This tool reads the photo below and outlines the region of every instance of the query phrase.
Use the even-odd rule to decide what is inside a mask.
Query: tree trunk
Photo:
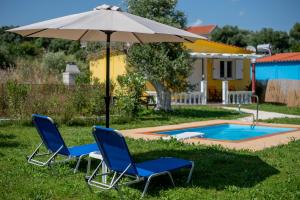
[[[156,110],[171,111],[171,92],[165,87],[160,83],[156,81],[151,81],[151,82],[155,89],[157,93],[157,103],[155,109]]]

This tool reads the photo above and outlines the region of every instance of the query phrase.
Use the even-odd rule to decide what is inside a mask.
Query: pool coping
[[[275,124],[260,122],[257,123],[258,126],[265,126],[283,128],[293,128],[297,130],[293,130],[284,132],[265,135],[236,141],[234,140],[222,140],[203,138],[195,138],[187,139],[183,140],[184,143],[191,144],[217,145],[220,145],[226,148],[233,149],[244,149],[256,151],[271,147],[289,143],[291,141],[300,139],[300,125],[282,124]],[[137,139],[140,138],[149,140],[160,139],[166,135],[162,134],[158,134],[154,132],[160,132],[173,130],[180,129],[190,128],[202,126],[207,126],[225,124],[252,125],[248,122],[243,122],[236,120],[211,120],[209,121],[204,121],[185,123],[172,125],[168,125],[155,127],[141,128],[126,130],[121,131],[124,136]]]

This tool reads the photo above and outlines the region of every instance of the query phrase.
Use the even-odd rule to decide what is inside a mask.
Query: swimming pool
[[[182,129],[168,131],[160,132],[156,132],[156,134],[173,135],[182,133],[187,132],[199,132],[204,133],[202,137],[201,138],[213,139],[220,140],[233,140],[235,141],[248,139],[263,136],[279,133],[287,132],[295,130],[294,128],[283,128],[264,126],[258,126],[252,127],[249,125],[226,124],[221,124],[219,125],[215,125],[198,127]]]

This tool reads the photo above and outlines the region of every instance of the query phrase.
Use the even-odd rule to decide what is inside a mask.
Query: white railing
[[[251,91],[229,91],[228,94],[227,102],[228,101],[226,104],[250,104],[252,103],[251,99],[252,93]]]
[[[172,94],[171,100],[171,104],[174,105],[201,105],[206,104],[206,102],[205,95],[203,93],[199,92],[189,92],[185,93],[178,93]]]
[[[205,93],[197,92],[187,92],[185,93],[173,93],[171,96],[171,104],[174,105],[202,105],[206,104],[206,95],[203,94]],[[155,102],[149,102],[152,103],[156,103],[157,101],[157,93],[152,91],[147,91],[147,93],[148,95],[153,97],[153,101]]]

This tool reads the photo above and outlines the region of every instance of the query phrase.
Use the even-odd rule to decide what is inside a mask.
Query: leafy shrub
[[[52,70],[59,73],[63,72],[66,66],[66,54],[65,56],[64,52],[58,52],[54,53],[50,52],[48,53],[46,53],[43,58],[43,65],[47,70],[52,71]]]
[[[69,101],[68,103],[65,103],[67,104],[63,106],[65,106],[62,113],[61,114],[61,119],[62,123],[69,125],[67,124],[73,119],[76,114],[76,111],[73,106]]]
[[[0,47],[0,69],[5,69],[10,68],[15,66],[15,63],[6,46],[2,45]]]
[[[90,91],[91,95],[90,102],[90,113],[92,113],[94,115],[100,116],[100,115],[105,113],[105,99],[104,101],[105,93],[105,85],[99,83],[94,85],[92,90]]]
[[[85,85],[80,86],[80,85],[75,87],[74,93],[71,98],[72,103],[74,108],[79,114],[84,115],[88,113],[89,101],[89,90],[85,89],[87,88],[83,86]]]
[[[78,85],[74,86],[74,89],[72,94],[71,95],[70,100],[76,112],[82,116],[87,116],[94,115],[98,116],[105,113],[105,103],[104,99],[105,91],[105,84],[96,83],[98,84],[90,85]]]
[[[9,113],[13,116],[17,117],[21,117],[24,113],[24,103],[28,94],[29,90],[30,89],[28,85],[25,85],[19,84],[15,81],[8,81],[6,85]]]
[[[41,51],[34,43],[29,42],[25,41],[27,42],[24,42],[19,45],[14,47],[14,51],[13,53],[18,56],[25,57],[29,56],[33,57],[39,55]]]
[[[61,51],[66,52],[68,51],[70,44],[71,46],[72,41],[60,39],[51,39],[49,46],[48,45],[48,50],[51,52],[57,52]]]
[[[143,94],[144,90],[145,90],[146,80],[144,77],[137,73],[131,72],[130,72],[125,75],[121,76],[120,77],[119,75],[117,79],[120,86],[120,87],[117,91],[117,100],[116,105],[121,112],[121,114],[128,114],[132,116],[136,116],[141,108],[141,104],[140,99]]]
[[[0,115],[4,115],[8,114],[6,112],[8,106],[7,103],[7,96],[4,86],[5,88],[4,84],[0,84]]]
[[[259,102],[262,103],[263,103],[265,99],[265,95],[268,81],[256,81],[255,86],[255,94],[258,95],[259,99]],[[250,91],[252,88],[252,82],[245,88]]]
[[[87,123],[94,122],[100,119],[96,118],[99,117],[105,113],[105,104],[104,100],[105,88],[105,84],[87,85],[77,85],[73,87],[67,87],[61,84],[53,85],[42,84],[32,85],[18,84],[17,81],[9,81],[0,88],[0,93],[1,97],[0,102],[0,115],[29,121],[33,113],[48,115],[57,119],[62,123],[67,124],[84,124],[85,118],[89,118]],[[111,88],[114,89],[114,83]]]

